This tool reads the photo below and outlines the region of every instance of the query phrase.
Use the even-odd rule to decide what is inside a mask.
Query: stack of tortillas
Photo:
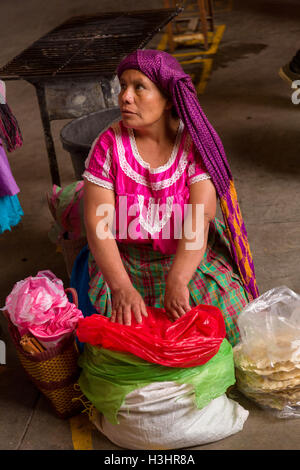
[[[262,406],[276,410],[282,417],[289,416],[300,416],[300,358],[298,353],[295,354],[291,353],[291,344],[290,339],[276,341],[277,356],[271,359],[267,353],[268,349],[262,342],[252,344],[251,351],[241,343],[233,348],[234,357],[236,369],[236,379],[238,389],[245,395]]]

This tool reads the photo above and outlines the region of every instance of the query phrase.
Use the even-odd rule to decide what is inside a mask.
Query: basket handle
[[[66,288],[65,291],[66,294],[69,293],[72,295],[73,302],[76,306],[78,309],[78,296],[77,292],[75,288]]]

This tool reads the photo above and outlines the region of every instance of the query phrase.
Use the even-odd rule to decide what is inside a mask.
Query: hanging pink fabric
[[[22,146],[23,140],[20,128],[16,118],[13,113],[6,101],[6,88],[5,83],[0,79],[0,137],[5,144],[8,152],[11,152],[17,148]]]

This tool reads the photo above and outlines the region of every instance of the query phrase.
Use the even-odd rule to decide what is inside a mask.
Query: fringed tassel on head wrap
[[[23,141],[21,131],[17,121],[9,106],[6,101],[5,83],[0,80],[0,138],[4,143],[9,153],[17,148],[22,146]]]
[[[255,278],[254,266],[246,231],[240,210],[231,172],[221,140],[217,133],[208,120],[200,105],[195,88],[189,75],[184,72],[178,61],[166,52],[155,50],[137,50],[125,58],[120,64],[117,70],[119,78],[126,69],[137,69],[143,73],[166,94],[171,98],[179,116],[186,126],[198,151],[202,157],[204,164],[214,183],[220,203],[231,246],[232,256],[236,263],[250,300],[256,298],[259,294]]]
[[[256,281],[254,265],[252,256],[245,227],[240,209],[234,184],[234,183],[231,179],[229,189],[224,196],[220,198],[220,204],[224,220],[227,230],[228,237],[230,241],[232,251],[232,255],[235,261],[242,279],[250,301],[258,297],[259,293]]]

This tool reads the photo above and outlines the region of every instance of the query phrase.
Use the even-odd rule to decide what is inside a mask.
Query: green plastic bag
[[[196,407],[200,409],[204,407],[212,400],[222,395],[230,385],[235,383],[234,365],[232,348],[229,342],[224,338],[217,354],[213,358],[203,365],[189,368],[178,368],[162,366],[149,362],[127,353],[122,353],[92,346],[86,343],[84,351],[79,360],[79,365],[82,369],[79,381],[80,388],[84,394],[103,415],[113,424],[118,424],[117,414],[127,395],[134,390],[148,385],[154,382],[173,381],[179,384],[192,384],[194,387]]]

